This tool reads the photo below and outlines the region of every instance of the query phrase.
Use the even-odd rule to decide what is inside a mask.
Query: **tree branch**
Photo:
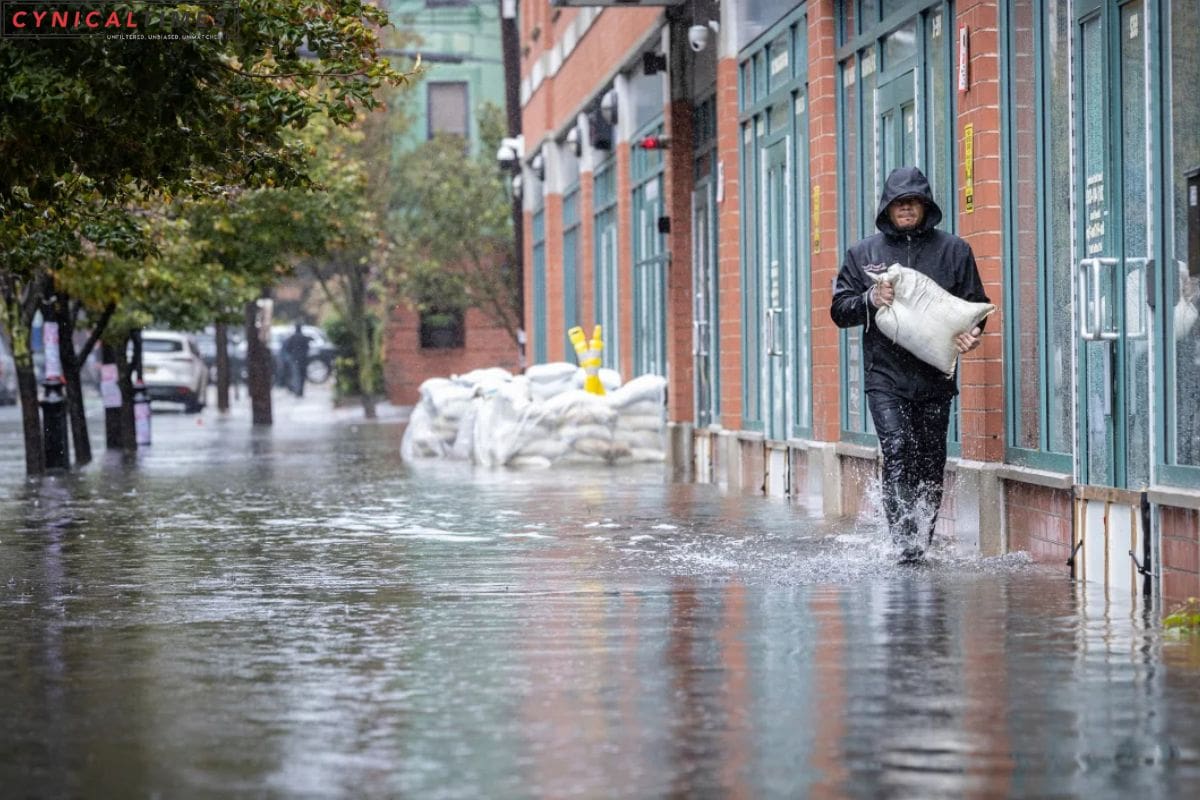
[[[115,310],[115,303],[109,303],[105,308],[81,349],[77,357],[80,364],[84,363],[90,355],[95,345],[103,333]]]

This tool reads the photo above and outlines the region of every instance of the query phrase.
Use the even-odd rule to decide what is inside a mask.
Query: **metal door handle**
[[[1099,341],[1112,341],[1120,338],[1120,332],[1113,330],[1107,330],[1103,328],[1103,321],[1101,311],[1102,307],[1101,303],[1102,297],[1100,282],[1100,266],[1114,267],[1120,264],[1120,260],[1116,258],[1095,258],[1090,260],[1092,274],[1091,278],[1092,306],[1092,339]]]
[[[1091,274],[1091,268],[1096,259],[1086,258],[1079,261],[1079,296],[1078,301],[1079,329],[1079,335],[1082,340],[1087,341],[1095,340],[1095,332],[1088,326],[1090,308],[1089,307],[1089,281]]]
[[[1121,260],[1114,258],[1086,258],[1079,261],[1079,304],[1080,338],[1085,341],[1109,341],[1119,339],[1120,335],[1118,331],[1110,331],[1102,329],[1102,297],[1100,281],[1101,266],[1117,266]]]

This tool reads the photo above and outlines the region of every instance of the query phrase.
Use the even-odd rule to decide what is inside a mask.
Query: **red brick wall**
[[[1161,558],[1162,590],[1163,599],[1174,603],[1192,597],[1200,597],[1200,511],[1167,507],[1159,507],[1159,526],[1162,550]]]
[[[465,319],[465,347],[454,349],[421,349],[419,314],[408,305],[393,308],[385,333],[384,348],[384,370],[389,402],[399,405],[414,405],[419,397],[418,390],[421,383],[430,377],[448,377],[478,368],[501,367],[514,372],[518,371],[518,348],[511,336],[488,315],[477,309],[468,309]]]
[[[577,259],[580,303],[581,324],[589,338],[594,325],[599,321],[595,317],[594,286],[594,189],[593,172],[581,172],[580,179],[579,211],[580,219]],[[603,336],[608,337],[609,332],[605,331]]]
[[[694,155],[692,151],[692,106],[689,100],[677,100],[668,108],[666,124],[671,146],[666,152],[668,162],[666,166],[664,191],[671,228],[667,243],[669,256],[667,282],[666,315],[669,419],[673,421],[692,421],[694,417],[692,335],[693,308],[692,297],[692,204]]]
[[[572,120],[584,102],[604,87],[599,82],[611,75],[615,66],[653,31],[661,26],[664,12],[662,8],[605,8],[554,76],[546,78],[522,109],[522,126],[527,152],[532,152],[547,135]],[[521,4],[521,15],[540,15],[544,20],[538,40],[533,42],[529,34],[533,26],[522,25],[521,45],[530,49],[522,58],[521,65],[522,78],[528,76],[536,59],[551,48],[568,21],[565,14],[551,25],[548,0]]]
[[[562,199],[562,194],[550,194],[545,197],[545,235],[547,308],[546,312],[547,357],[549,361],[576,360],[572,351],[570,359],[566,359],[565,318],[563,303],[564,297]]]
[[[1015,482],[1006,482],[1004,491],[1009,552],[1029,552],[1035,561],[1063,566],[1072,553],[1072,502],[1070,492]]]
[[[740,430],[742,415],[742,373],[740,225],[739,133],[738,118],[738,75],[736,59],[723,58],[717,64],[716,112],[717,118],[717,156],[723,167],[723,201],[718,204],[718,293],[721,426],[730,430]]]
[[[818,440],[837,441],[840,436],[840,335],[830,316],[833,283],[840,265],[840,251],[845,248],[837,240],[838,208],[836,96],[837,75],[835,9],[833,0],[815,0],[808,9],[810,169],[812,184],[820,189],[820,210],[817,229],[820,235],[820,251],[813,253],[813,241],[807,242],[811,260],[811,286],[813,421],[813,437]]]
[[[969,29],[969,91],[958,94],[958,160],[956,184],[959,188],[958,231],[972,246],[986,292],[998,305],[1002,294],[1001,232],[1003,220],[1000,160],[1001,147],[998,30],[999,4],[992,0],[963,0],[958,4],[957,23]],[[1004,454],[1004,411],[1002,349],[1003,309],[989,318],[981,348],[961,359],[961,437],[963,458],[1002,462]],[[967,123],[974,126],[974,212],[966,213],[963,200],[964,127]]]

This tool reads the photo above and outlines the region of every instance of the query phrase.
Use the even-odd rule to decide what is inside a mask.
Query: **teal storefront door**
[[[1154,329],[1155,230],[1162,231],[1153,196],[1153,154],[1149,136],[1152,113],[1151,75],[1147,69],[1150,31],[1144,0],[1133,0],[1119,5],[1092,4],[1079,10],[1075,67],[1079,97],[1077,110],[1076,247],[1076,309],[1079,460],[1077,470],[1079,483],[1139,490],[1150,484],[1152,403],[1151,398],[1151,346]]]
[[[788,166],[788,139],[784,137],[766,146],[764,152],[762,190],[763,225],[760,269],[762,293],[763,325],[760,340],[763,344],[763,372],[765,431],[768,438],[778,440],[787,439],[791,393],[788,378],[788,362],[787,321],[793,317],[788,301],[788,278],[792,268],[788,257],[790,221]]]
[[[705,427],[713,423],[718,404],[717,389],[716,355],[718,351],[717,298],[717,265],[715,241],[716,229],[716,215],[712,183],[707,177],[696,184],[693,196],[692,229],[693,233],[693,341],[695,408],[697,427]]]
[[[1076,88],[1074,202],[1076,373],[1077,433],[1075,531],[1082,556],[1076,559],[1076,576],[1136,596],[1144,585],[1132,556],[1152,561],[1156,549],[1145,490],[1151,483],[1152,437],[1157,412],[1151,399],[1156,323],[1155,306],[1156,260],[1163,228],[1155,187],[1159,156],[1151,135],[1156,117],[1159,74],[1148,67],[1157,31],[1148,16],[1146,0],[1112,3],[1087,0],[1075,7],[1073,68]]]

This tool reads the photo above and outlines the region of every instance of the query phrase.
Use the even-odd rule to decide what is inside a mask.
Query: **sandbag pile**
[[[524,375],[514,377],[501,370],[480,370],[450,379],[434,378],[421,385],[421,402],[415,407],[401,447],[404,459],[435,457],[469,459],[484,466],[546,467],[556,463],[612,464],[665,460],[665,378],[653,375],[642,376],[621,387],[619,373],[601,369],[601,380],[610,393],[601,397],[581,390],[583,370],[568,363],[531,366]]]

